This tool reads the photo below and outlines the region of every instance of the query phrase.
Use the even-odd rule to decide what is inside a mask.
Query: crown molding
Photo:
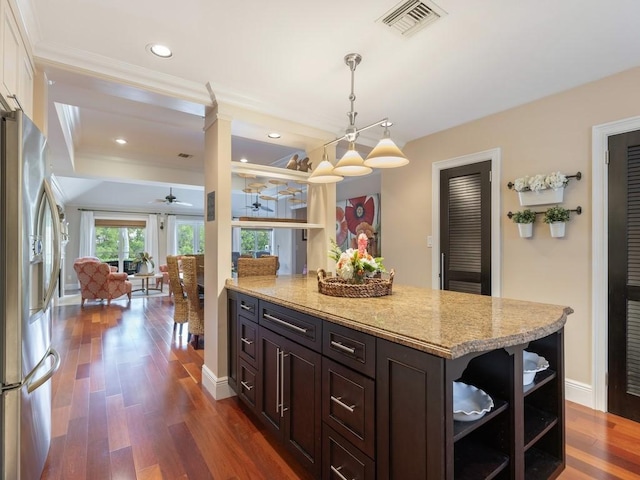
[[[52,43],[41,42],[36,45],[34,51],[34,56],[38,64],[46,66],[52,66],[79,73],[88,74],[100,78],[147,90],[204,105],[212,105],[211,98],[205,85],[135,65],[131,64],[93,53]]]

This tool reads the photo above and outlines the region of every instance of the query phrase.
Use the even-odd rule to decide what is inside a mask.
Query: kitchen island
[[[229,382],[245,405],[279,438],[316,477],[341,479],[346,478],[554,478],[564,469],[564,385],[563,326],[572,310],[568,307],[395,285],[391,296],[362,299],[330,297],[320,294],[314,277],[293,276],[289,277],[252,277],[228,280],[229,316]],[[474,421],[457,421],[453,414],[453,381],[461,381],[485,391],[494,400],[490,411]],[[523,385],[523,353],[525,349],[547,359],[550,367],[536,375],[532,384]]]

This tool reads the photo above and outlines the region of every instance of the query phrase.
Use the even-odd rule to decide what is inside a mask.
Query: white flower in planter
[[[526,176],[524,177],[518,178],[514,180],[514,187],[515,191],[520,192],[529,190],[529,178],[530,177]]]
[[[532,191],[539,191],[547,189],[546,176],[541,174],[538,174],[534,176],[529,178],[529,189]]]
[[[546,177],[545,182],[548,188],[554,189],[563,188],[567,185],[568,181],[565,175],[558,171],[559,172],[553,172]]]

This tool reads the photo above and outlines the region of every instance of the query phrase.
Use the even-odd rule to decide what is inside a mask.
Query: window
[[[253,256],[258,257],[264,254],[266,255],[270,255],[272,251],[273,241],[273,229],[267,229],[253,230],[241,228],[240,245],[240,253],[244,255],[248,254]]]
[[[200,253],[204,253],[205,242],[204,231],[204,222],[199,222],[177,221],[177,247],[179,255],[184,255]]]
[[[105,221],[96,220],[95,232],[96,246],[96,256],[102,261],[118,267],[118,271],[125,271],[128,273],[133,273],[130,263],[136,253],[144,251],[145,245],[145,222],[135,222],[136,225],[125,226],[107,225],[110,223],[115,224],[119,222],[115,221]]]

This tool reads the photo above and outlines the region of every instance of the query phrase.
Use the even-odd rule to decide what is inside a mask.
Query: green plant
[[[147,252],[139,252],[135,254],[134,259],[132,263],[134,265],[136,265],[140,263],[150,263],[154,269],[155,265],[152,259],[152,256]]]
[[[559,206],[551,207],[545,211],[544,220],[545,223],[565,222],[569,221],[570,217],[570,210],[566,209]]]
[[[535,212],[531,211],[530,209],[526,209],[526,210],[513,213],[512,218],[513,222],[519,224],[525,224],[534,223],[536,216]]]

